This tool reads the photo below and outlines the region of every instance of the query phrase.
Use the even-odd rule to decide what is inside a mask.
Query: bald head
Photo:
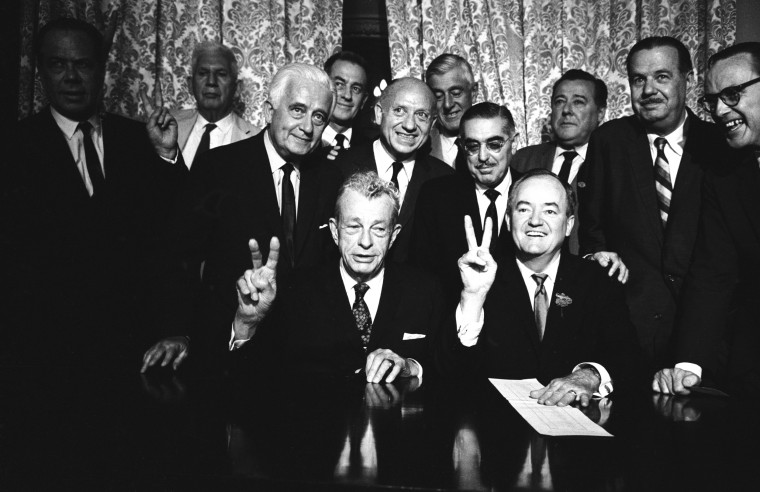
[[[435,103],[435,98],[428,86],[419,80],[407,77],[395,80],[384,91],[375,108],[375,118],[381,129],[381,143],[394,160],[401,161],[411,158],[427,139],[434,119]]]

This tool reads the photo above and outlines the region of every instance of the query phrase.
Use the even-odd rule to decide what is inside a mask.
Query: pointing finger
[[[163,102],[162,87],[160,79],[157,78],[154,90],[154,101],[155,107],[163,107]]]

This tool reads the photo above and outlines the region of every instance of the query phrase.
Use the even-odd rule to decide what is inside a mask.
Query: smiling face
[[[511,148],[512,140],[505,126],[505,122],[500,118],[476,118],[465,121],[462,128],[461,137],[465,145],[476,142],[480,144],[479,151],[473,155],[467,155],[467,165],[470,173],[475,181],[487,187],[492,188],[500,184],[508,172],[511,155]],[[488,142],[493,143],[504,143],[503,147],[497,151],[488,150]]]
[[[391,198],[384,196],[370,199],[353,190],[347,190],[340,198],[338,218],[330,218],[330,227],[333,238],[340,251],[342,262],[348,274],[358,282],[365,282],[376,276],[383,267],[385,257],[402,226],[392,224],[393,210],[393,203]]]
[[[215,122],[223,118],[231,112],[237,81],[227,58],[218,50],[203,52],[199,57],[190,81],[197,104],[198,110],[205,119],[210,122]]]
[[[104,71],[89,37],[81,31],[52,30],[45,37],[41,46],[41,61],[40,72],[42,84],[52,107],[64,116],[75,121],[83,121],[97,112],[104,76]]]
[[[591,132],[596,128],[604,115],[605,109],[597,106],[594,97],[594,83],[586,80],[565,80],[558,84],[552,98],[552,106],[551,121],[557,143],[567,147],[581,146],[588,142]]]
[[[715,110],[712,114],[713,119],[724,132],[728,145],[734,148],[760,148],[760,84],[753,84],[742,91],[738,103],[733,107],[728,107],[719,98]],[[705,89],[706,94],[716,94],[728,87],[736,86],[754,79],[760,76],[755,70],[750,54],[741,54],[717,62],[707,71]]]
[[[565,190],[556,177],[543,175],[526,178],[517,188],[512,190],[513,198],[509,197],[513,207],[505,217],[516,247],[517,257],[525,263],[536,262],[547,264],[559,253],[565,238],[570,235],[575,220],[574,216],[567,217],[567,196]]]
[[[330,69],[329,75],[335,84],[336,88],[336,105],[331,120],[341,127],[349,127],[362,108],[368,96],[367,87],[367,75],[360,65],[344,60],[337,60]]]
[[[322,133],[329,118],[332,102],[332,92],[326,87],[310,80],[295,79],[289,82],[278,108],[273,107],[270,101],[266,101],[264,109],[264,115],[269,126],[270,135],[275,149],[281,157],[287,161],[298,162],[319,145]]]
[[[685,114],[685,104],[687,87],[691,80],[691,73],[683,74],[679,69],[679,61],[677,49],[669,46],[664,46],[646,50],[642,50],[637,52],[632,56],[628,75],[631,91],[632,106],[635,113],[646,128],[660,135],[667,135],[677,128]]]
[[[381,128],[381,143],[388,153],[397,161],[402,161],[413,156],[427,139],[433,122],[434,98],[428,87],[418,80],[410,79],[403,79],[390,85],[385,91],[391,91],[375,108],[375,117]]]
[[[442,133],[448,136],[456,136],[459,132],[461,118],[465,111],[471,107],[474,97],[477,92],[477,84],[471,81],[466,70],[461,67],[457,67],[443,74],[431,74],[427,81],[435,96],[438,119]]]

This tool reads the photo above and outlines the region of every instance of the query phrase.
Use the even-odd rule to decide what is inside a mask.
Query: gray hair
[[[207,53],[219,52],[228,62],[232,73],[233,79],[237,80],[239,68],[235,55],[230,48],[218,42],[208,40],[198,43],[195,47],[192,54],[191,63],[191,74],[194,74],[201,56]]]
[[[336,201],[334,215],[336,219],[340,219],[340,204],[342,199],[349,191],[353,191],[368,199],[376,199],[384,196],[390,198],[392,206],[391,226],[396,225],[400,208],[400,202],[399,193],[394,184],[391,182],[381,179],[375,171],[360,171],[355,173],[345,180],[338,193]]]
[[[455,69],[462,69],[466,74],[469,82],[471,86],[475,83],[473,71],[469,62],[461,56],[449,53],[444,53],[433,60],[428,67],[425,76],[425,80],[428,81],[432,75],[437,75],[441,76]]]
[[[274,76],[270,84],[269,91],[269,101],[274,108],[278,108],[290,83],[295,80],[307,80],[320,85],[330,91],[331,95],[331,113],[335,100],[335,91],[334,84],[326,72],[320,68],[311,65],[300,63],[290,63],[281,68]]]

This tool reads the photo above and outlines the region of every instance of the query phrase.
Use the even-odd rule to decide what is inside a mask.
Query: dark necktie
[[[539,339],[542,339],[545,331],[546,321],[548,310],[548,301],[547,294],[544,283],[548,275],[543,273],[541,274],[533,274],[532,277],[537,285],[534,295],[534,314],[535,322],[538,333]]]
[[[294,168],[291,163],[286,163],[281,167],[283,174],[281,185],[281,197],[282,201],[281,214],[285,242],[285,246],[290,258],[290,265],[294,266],[295,260],[294,241],[295,237],[296,215],[296,205],[294,188],[290,178]]]
[[[205,125],[205,129],[200,141],[200,142],[196,151],[195,157],[197,157],[209,150],[210,146],[210,133],[218,126],[213,123],[209,123]]]
[[[454,165],[454,169],[459,172],[469,173],[468,166],[467,168],[466,154],[463,148],[463,141],[457,137],[456,141],[457,149],[457,153],[455,159]]]
[[[564,156],[564,160],[562,166],[558,175],[559,179],[568,184],[570,183],[569,177],[572,166],[573,159],[579,154],[573,150],[569,150],[562,153],[561,155]]]
[[[491,218],[492,235],[489,247],[491,252],[495,252],[495,247],[498,241],[498,217],[495,203],[498,196],[500,196],[500,192],[490,188],[485,191],[486,197],[491,201],[487,209],[484,221],[483,228],[485,234],[485,219]]]
[[[354,287],[356,297],[352,307],[352,312],[362,340],[363,347],[366,351],[369,341],[371,332],[372,322],[371,316],[364,297],[369,287],[366,283],[362,282],[356,284]]]
[[[664,149],[667,142],[665,138],[657,137],[654,142],[657,149],[657,153],[655,161],[655,184],[661,221],[664,228],[667,224],[672,194],[672,187],[668,161],[664,153]]]
[[[347,139],[345,135],[341,133],[337,133],[335,137],[336,145],[334,146],[337,150],[341,150],[345,149],[345,143]]]
[[[98,191],[102,191],[104,187],[105,183],[104,177],[98,155],[91,137],[92,124],[89,121],[79,122],[78,128],[82,133],[82,139],[84,150],[87,171],[92,185],[92,197]]]
[[[392,167],[393,165],[393,172],[392,176],[391,181],[396,187],[396,188],[400,193],[400,188],[398,180],[398,175],[402,168],[403,170],[403,163],[399,162],[393,162]]]

